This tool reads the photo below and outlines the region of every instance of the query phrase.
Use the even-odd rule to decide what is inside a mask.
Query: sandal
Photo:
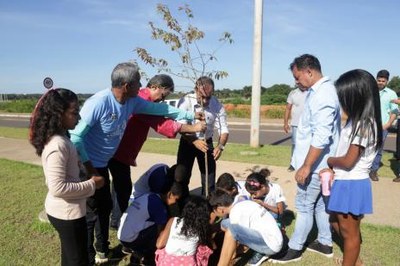
[[[334,263],[337,265],[342,265],[343,263],[343,258],[341,257],[335,257],[334,259]],[[359,258],[358,258],[355,265],[358,266],[364,266],[364,265],[363,261]]]
[[[343,261],[343,258],[339,257],[335,257],[334,259],[334,263],[337,265],[342,265]]]

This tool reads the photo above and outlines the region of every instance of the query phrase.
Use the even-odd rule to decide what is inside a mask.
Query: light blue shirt
[[[397,104],[389,102],[392,100],[398,98],[397,94],[391,89],[387,87],[386,87],[379,91],[381,108],[381,113],[382,125],[386,124],[389,120],[392,113],[396,114],[398,113],[398,109]]]
[[[88,99],[84,104],[80,112],[81,119],[75,129],[70,132],[71,136],[71,140],[75,145],[83,162],[90,160],[95,168],[99,168],[106,167],[109,161],[114,154],[121,140],[129,117],[135,113],[140,113],[166,116],[177,120],[182,119],[194,120],[194,113],[183,111],[170,105],[154,103],[143,99],[140,97],[129,98],[124,104],[119,103],[114,96],[111,89],[106,89],[97,93]]]
[[[329,77],[323,77],[310,88],[307,95],[303,112],[300,119],[297,131],[296,142],[291,164],[295,169],[299,169],[303,164],[311,146],[318,149],[323,149],[322,153],[310,170],[314,173],[318,173],[320,169],[327,167],[327,158],[335,155],[336,150],[339,140],[341,118],[340,113],[340,106],[336,90]]]

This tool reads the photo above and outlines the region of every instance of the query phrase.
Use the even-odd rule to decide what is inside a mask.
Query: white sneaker
[[[39,213],[38,218],[41,222],[47,223],[51,223],[50,222],[48,218],[47,214],[45,210],[43,210]]]
[[[267,257],[266,255],[256,252],[255,251],[253,255],[247,263],[247,266],[257,266],[261,265],[264,261],[268,259],[268,255]]]
[[[108,262],[109,260],[105,253],[100,252],[96,252],[95,261],[96,264],[102,264]]]

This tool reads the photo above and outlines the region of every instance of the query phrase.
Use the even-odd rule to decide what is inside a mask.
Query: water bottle
[[[325,196],[329,196],[330,194],[330,185],[332,177],[332,172],[328,171],[326,171],[321,174],[320,173],[320,178],[322,190],[322,195]]]

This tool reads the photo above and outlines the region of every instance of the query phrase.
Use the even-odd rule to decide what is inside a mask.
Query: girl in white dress
[[[212,210],[207,200],[199,196],[190,196],[182,211],[181,216],[171,218],[157,240],[156,265],[161,266],[204,266],[208,265],[208,259],[212,252],[210,248],[211,242],[210,215]]]

